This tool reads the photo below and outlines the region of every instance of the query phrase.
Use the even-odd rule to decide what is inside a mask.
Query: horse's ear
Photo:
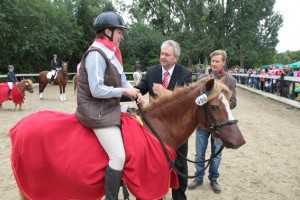
[[[209,79],[205,85],[205,92],[209,91],[213,88],[214,84],[215,79],[214,81],[214,79],[210,79],[210,81]]]
[[[220,79],[219,80],[223,83],[225,83],[226,77],[227,76],[224,76]]]

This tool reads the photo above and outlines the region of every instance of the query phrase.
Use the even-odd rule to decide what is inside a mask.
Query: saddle
[[[49,71],[46,76],[48,78],[46,79],[51,79],[52,75],[52,73],[53,72]],[[59,70],[55,71],[54,78],[55,81],[57,77],[58,72],[57,74],[58,71]]]

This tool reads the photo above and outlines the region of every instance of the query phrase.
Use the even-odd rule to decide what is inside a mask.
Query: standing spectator
[[[52,72],[51,80],[51,84],[54,84],[54,78],[56,74],[56,73],[59,69],[59,63],[57,59],[57,55],[55,53],[53,56],[53,61],[52,59],[50,63],[51,65],[51,74]]]
[[[179,45],[176,41],[170,40],[164,41],[161,46],[160,59],[160,64],[150,67],[145,75],[142,79],[140,83],[136,86],[144,96],[149,91],[149,95],[154,98],[162,92],[170,92],[170,90],[174,90],[176,86],[182,86],[188,84],[192,82],[192,74],[185,68],[175,63],[179,60],[181,50]],[[187,178],[185,177],[178,176],[179,182],[179,188],[172,190],[172,200],[187,200],[185,193],[187,186]],[[175,165],[180,172],[187,175],[188,168],[187,167],[187,161],[183,158],[177,154],[177,158],[175,161]],[[186,141],[177,151],[186,157],[188,150],[188,144]]]
[[[106,189],[105,200],[117,200],[123,172],[123,168],[125,163],[125,151],[120,127],[121,123],[121,116],[120,99],[123,94],[133,99],[137,99],[137,102],[143,105],[144,101],[138,89],[134,88],[126,79],[124,71],[121,52],[119,47],[120,43],[123,39],[123,32],[126,27],[122,17],[118,14],[114,12],[104,12],[99,15],[94,22],[94,29],[97,35],[94,42],[83,56],[80,68],[80,74],[77,87],[77,103],[76,116],[80,123],[89,128],[92,128],[97,138],[109,157],[109,162],[105,172],[105,187]]]
[[[258,89],[259,87],[259,81],[257,80],[260,80],[256,77],[252,77],[253,88]],[[253,72],[254,75],[258,75],[259,73],[259,71],[256,67]]]
[[[245,85],[247,85],[251,87],[252,87],[253,84],[251,75],[253,74],[253,69],[251,68],[249,68],[247,72],[248,76],[248,79],[247,77]]]
[[[220,79],[225,76],[226,78],[225,83],[229,88],[231,90],[232,94],[230,101],[230,109],[234,109],[236,106],[236,80],[230,75],[224,71],[224,66],[226,65],[227,53],[223,50],[216,50],[210,54],[211,60],[211,67],[207,73],[202,75],[200,79],[204,77],[208,76],[215,79]],[[196,150],[195,161],[199,163],[195,163],[196,170],[195,175],[199,175],[188,185],[188,189],[192,190],[203,184],[203,178],[205,174],[204,168],[205,166],[205,156],[208,144],[208,139],[209,141],[210,134],[209,130],[205,129],[199,126],[196,130],[196,139],[195,148]],[[221,161],[221,157],[222,153],[220,152],[217,156],[213,158],[209,167],[209,172],[208,179],[210,180],[210,184],[213,191],[217,194],[221,192],[221,187],[218,183],[217,180],[220,174],[218,170]],[[222,145],[222,141],[220,139],[216,140],[211,137],[211,144],[212,150],[214,154],[219,151]]]
[[[140,72],[141,73],[142,71],[142,67],[139,61],[136,61],[135,67],[134,71],[136,72]]]
[[[265,80],[266,78],[264,77],[260,77],[260,87],[261,91],[264,91],[265,84]],[[266,73],[265,69],[261,69],[260,74],[261,75],[265,76],[266,74]]]
[[[284,80],[284,77],[287,76],[293,76],[293,72],[291,68],[287,66],[283,68],[283,72],[281,74],[281,78],[280,80],[282,84],[281,91],[281,96],[287,98],[291,98],[290,93],[291,81]]]
[[[13,65],[9,65],[8,67],[7,80],[9,88],[8,93],[8,98],[11,99],[10,95],[13,85],[14,83],[15,85],[18,81],[14,72],[14,67]]]

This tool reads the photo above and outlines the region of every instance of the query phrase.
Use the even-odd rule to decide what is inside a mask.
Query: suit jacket
[[[149,68],[139,84],[135,87],[139,89],[143,96],[144,95],[145,95],[148,91],[150,96],[154,97],[157,96],[153,93],[152,86],[153,88],[153,83],[157,83],[162,84],[162,66],[159,64]],[[176,63],[169,83],[167,90],[174,90],[176,86],[182,86],[186,84],[188,85],[188,84],[192,82],[192,73],[182,66],[177,64]]]

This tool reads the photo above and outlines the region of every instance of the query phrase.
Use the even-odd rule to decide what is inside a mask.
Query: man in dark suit
[[[160,64],[150,67],[145,75],[142,79],[140,83],[135,87],[139,89],[143,96],[148,92],[151,97],[155,98],[161,92],[169,92],[175,89],[176,86],[182,86],[188,84],[192,82],[192,73],[182,66],[175,63],[179,60],[181,50],[179,44],[172,40],[168,40],[163,42],[161,46],[160,60]],[[179,182],[179,188],[175,190],[172,190],[172,196],[173,200],[187,200],[185,193],[187,186],[187,178],[178,176]],[[175,161],[175,165],[180,172],[187,175],[188,169],[186,160],[178,155]],[[188,150],[188,144],[186,141],[177,151],[186,157]]]

